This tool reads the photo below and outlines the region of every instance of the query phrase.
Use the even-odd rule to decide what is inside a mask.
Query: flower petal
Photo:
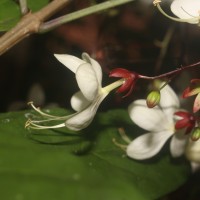
[[[91,102],[87,100],[84,96],[81,91],[79,91],[73,95],[71,99],[71,105],[74,110],[79,112],[80,111],[81,111],[87,107]]]
[[[180,105],[178,97],[169,85],[166,85],[162,90],[161,88],[160,94],[161,94],[160,103],[159,103],[163,111],[168,119],[168,121],[173,121],[173,117],[172,117],[174,113],[180,106]],[[161,86],[162,88],[163,83],[162,82]]]
[[[171,11],[177,16],[182,19],[191,19],[189,22],[190,23],[199,23],[199,20],[197,19],[193,19],[191,18],[198,17],[199,15],[200,5],[200,1],[198,0],[176,0],[172,2],[171,7]]]
[[[84,60],[92,65],[94,71],[95,71],[98,82],[101,87],[102,81],[102,71],[101,67],[98,62],[91,58],[87,53],[83,53],[82,56],[83,60]]]
[[[192,162],[190,162],[190,163],[192,170],[193,173],[199,170],[200,168],[200,163]]]
[[[157,154],[161,149],[165,143],[172,134],[171,132],[167,131],[161,131],[163,132],[151,133],[147,133],[141,136],[140,136],[134,140],[127,146],[127,150],[126,151],[128,156],[135,159],[141,160],[150,158]]]
[[[171,125],[166,118],[166,117],[164,114],[157,106],[153,108],[148,108],[146,104],[146,100],[135,100],[128,108],[128,110],[130,117],[133,121],[136,124],[140,127],[148,131],[153,132],[157,132],[165,130],[168,130]]]
[[[200,93],[196,96],[193,107],[193,111],[194,113],[200,110]]]
[[[189,142],[186,149],[186,156],[190,161],[200,163],[200,140],[196,141],[189,140]]]
[[[83,129],[87,127],[92,121],[100,104],[107,95],[108,94],[102,94],[104,95],[99,95],[86,109],[80,112],[78,112],[72,115],[71,116],[65,123],[66,127],[70,129],[71,130],[78,131]]]
[[[170,107],[179,108],[180,106],[180,105],[178,97],[176,94],[169,85],[166,85],[162,90],[161,88],[160,94],[161,92],[160,106],[163,108],[172,108]]]
[[[180,156],[184,153],[186,145],[188,139],[188,135],[185,135],[184,131],[178,131],[180,132],[176,132],[172,138],[170,144],[170,151],[173,157],[178,157]]]
[[[78,67],[82,64],[86,63],[85,61],[78,58],[77,57],[65,54],[54,54],[54,55],[57,59],[60,62],[73,72],[75,73]]]
[[[87,63],[86,63],[84,64],[83,64],[77,69],[76,74],[76,79],[79,87],[81,91],[85,97],[88,101],[93,101],[94,99],[97,95],[100,87],[97,79],[96,74],[91,64]]]
[[[182,97],[185,98],[195,95],[199,93],[200,93],[200,87],[195,88],[191,87],[187,87],[183,92]]]

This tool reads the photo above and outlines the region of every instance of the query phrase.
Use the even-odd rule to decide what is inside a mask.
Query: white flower
[[[78,131],[87,127],[92,121],[100,104],[103,100],[109,93],[112,90],[118,87],[124,83],[124,79],[121,79],[103,88],[102,87],[102,71],[100,66],[98,62],[93,59],[87,54],[83,52],[82,56],[82,60],[74,56],[68,55],[61,55],[55,54],[55,57],[63,64],[74,73],[80,90],[72,96],[71,101],[72,108],[77,112],[74,114],[66,116],[54,116],[44,113],[34,106],[32,102],[30,103],[33,108],[43,116],[47,118],[47,120],[36,121],[28,120],[26,124],[26,127],[42,129],[49,128],[58,128],[66,126],[68,128],[72,130]],[[52,120],[64,120],[66,121],[58,125],[50,126],[38,125],[44,122],[54,121]]]
[[[190,160],[191,164],[191,165],[193,172],[199,169],[200,169],[200,140],[196,141],[189,140],[188,144],[187,144],[185,153],[188,160]]]
[[[171,5],[171,10],[175,15],[181,19],[185,19],[186,21],[186,22],[195,24],[198,23],[199,23],[200,9],[200,1],[198,0],[174,0]]]
[[[75,73],[76,79],[80,90],[72,96],[71,101],[72,108],[77,112],[75,115],[71,116],[66,120],[65,124],[68,128],[76,131],[82,129],[86,127],[90,124],[93,119],[100,104],[103,100],[108,94],[108,92],[102,90],[102,71],[100,65],[94,59],[90,58],[88,54],[83,53],[82,60],[76,57],[68,55],[55,55],[56,58],[63,64],[73,72]]]
[[[179,107],[179,102],[178,98],[172,89],[167,85],[161,90],[161,99],[159,105],[151,109],[146,106],[146,100],[136,100],[129,106],[128,111],[131,118],[135,124],[144,129],[148,131],[146,134],[140,136],[135,139],[127,146],[126,151],[128,156],[135,159],[141,160],[153,157],[155,155],[158,153],[169,138],[172,137],[170,144],[170,150],[173,157],[177,157],[184,153],[185,147],[187,141],[183,133],[179,132],[175,132],[174,122],[173,118],[174,113]]]
[[[199,24],[200,18],[200,1],[198,0],[174,0],[171,5],[171,11],[174,12],[172,13],[178,17],[178,18],[170,16],[162,9],[160,5],[162,2],[162,0],[154,0],[153,3],[164,16],[172,20],[179,22],[185,22],[193,24]]]

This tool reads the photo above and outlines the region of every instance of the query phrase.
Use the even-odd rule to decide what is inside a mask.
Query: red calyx
[[[122,97],[126,97],[130,95],[133,90],[135,86],[135,84],[137,80],[139,77],[137,73],[133,72],[130,71],[122,68],[117,68],[113,70],[112,70],[109,75],[109,77],[113,77],[124,78],[125,80],[124,84],[120,87],[119,88],[117,91],[119,93],[128,92]]]
[[[196,117],[194,115],[184,111],[179,111],[174,114],[178,116],[182,118],[176,122],[175,127],[177,129],[181,129],[186,128],[186,130],[185,134],[186,134],[190,133],[195,126],[196,122]]]

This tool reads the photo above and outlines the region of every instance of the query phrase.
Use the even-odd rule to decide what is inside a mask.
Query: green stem
[[[133,1],[135,0],[111,0],[86,8],[74,12],[60,17],[42,24],[39,29],[40,34],[41,33],[49,31],[67,22],[69,22],[86,16],[95,13],[106,10],[107,9],[115,7],[129,2]]]
[[[27,2],[26,0],[19,0],[20,8],[22,16],[23,15],[27,14],[28,13],[28,9]]]
[[[120,86],[125,82],[125,79],[123,78],[119,80],[114,82],[109,85],[108,85],[103,88],[102,87],[102,91],[108,93]]]

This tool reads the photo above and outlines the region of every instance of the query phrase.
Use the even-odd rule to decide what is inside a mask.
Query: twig
[[[39,11],[35,13],[30,12],[23,16],[17,25],[9,31],[3,35],[0,39],[0,56],[16,44],[31,34],[36,33],[42,33],[53,29],[65,23],[91,14],[94,13],[113,7],[130,2],[135,0],[109,0],[103,3],[83,9],[56,19],[48,22],[44,23],[45,20],[51,16],[71,0],[53,0],[53,1]],[[22,2],[25,3],[25,0]],[[21,6],[22,8],[22,4],[20,4]]]
[[[164,58],[168,49],[169,44],[171,39],[174,32],[174,26],[172,25],[167,31],[163,40],[160,45],[160,53],[157,59],[155,66],[155,72],[157,73],[160,69],[161,66]]]
[[[157,79],[166,78],[170,76],[174,76],[178,74],[179,73],[180,73],[185,70],[187,70],[194,67],[200,66],[200,60],[199,62],[192,64],[182,67],[179,68],[175,70],[165,73],[164,73],[160,75],[154,76],[150,76],[138,75],[139,78],[149,80],[153,80]]]
[[[0,39],[0,55],[1,55],[26,37],[33,33],[39,32],[38,31],[40,26],[43,22],[45,20],[51,16],[69,2],[71,0],[53,0],[53,1],[39,11],[35,13],[32,13],[30,12],[23,16],[17,25],[9,31],[3,35]]]
[[[22,16],[23,15],[27,14],[28,12],[27,0],[19,0],[20,8]]]
[[[49,31],[67,22],[69,22],[85,16],[90,15],[94,13],[96,13],[107,9],[118,6],[129,2],[133,1],[135,0],[111,0],[109,1],[108,1],[86,8],[80,10],[63,16],[47,22],[42,24],[39,29],[39,33],[40,31],[41,33]]]

